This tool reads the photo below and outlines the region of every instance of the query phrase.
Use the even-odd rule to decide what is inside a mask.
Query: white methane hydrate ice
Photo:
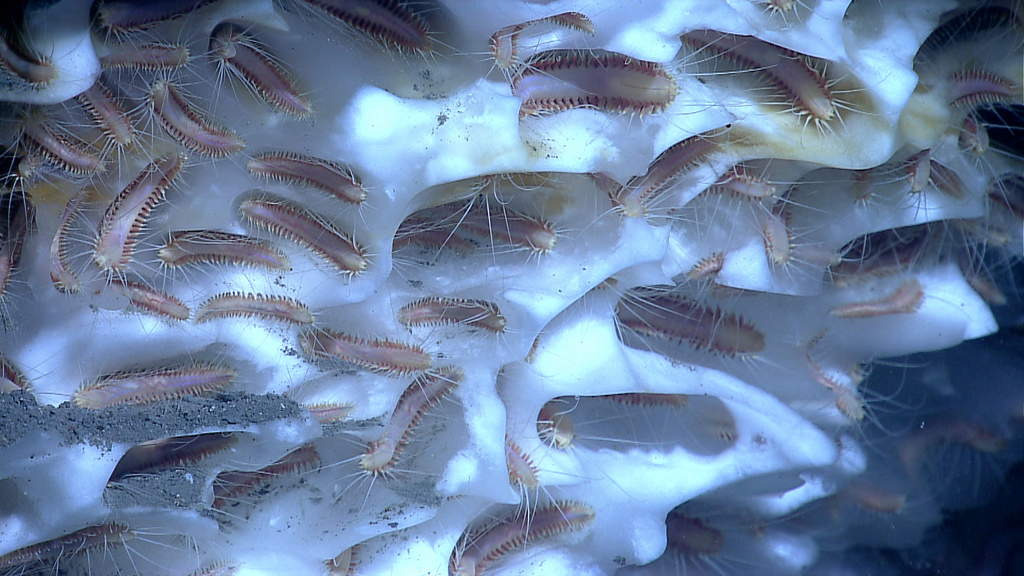
[[[557,0],[95,0],[31,2],[0,29],[0,208],[0,574],[263,575],[463,575],[848,574],[860,568],[851,548],[915,547],[945,513],[985,502],[1024,451],[1024,368],[1018,352],[962,343],[1009,330],[1020,340],[1021,301],[1012,277],[1024,252],[1024,167],[1018,137],[1024,80],[1024,10],[1018,0]]]

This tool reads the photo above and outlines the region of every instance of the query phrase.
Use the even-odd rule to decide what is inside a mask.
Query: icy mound
[[[1024,164],[999,135],[1007,109],[1022,104],[1021,19],[1018,4],[890,1],[562,2],[219,0],[164,3],[67,1],[27,12],[23,27],[8,29],[0,64],[4,110],[2,278],[4,312],[0,492],[0,575],[48,572],[155,574],[429,574],[800,573],[827,552],[859,545],[913,546],[946,509],[978,503],[998,484],[998,471],[1020,458],[1024,403],[1019,364],[966,377],[963,365],[937,366],[891,390],[867,377],[876,360],[948,348],[999,330],[989,306],[1020,308],[1003,275],[1024,250]]]

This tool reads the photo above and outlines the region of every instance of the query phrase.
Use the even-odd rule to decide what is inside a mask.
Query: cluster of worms
[[[468,29],[458,2],[391,0],[276,0],[272,2],[94,0],[85,23],[98,67],[94,82],[70,100],[45,103],[62,78],[58,59],[17,26],[0,34],[3,151],[0,155],[0,393],[94,414],[172,413],[191,398],[236,403],[277,394],[302,417],[198,427],[183,416],[177,433],[114,442],[93,462],[65,524],[18,517],[57,517],[66,493],[42,497],[24,474],[51,464],[21,462],[9,473],[0,443],[0,486],[18,505],[0,505],[0,576],[79,572],[206,576],[261,572],[330,575],[408,573],[471,576],[578,570],[580,574],[735,574],[756,566],[775,574],[799,574],[818,562],[817,550],[888,544],[871,539],[901,530],[912,546],[938,511],[983,500],[949,481],[977,476],[1023,457],[1024,398],[998,403],[919,400],[927,390],[879,392],[868,375],[881,359],[951,347],[998,330],[995,312],[1021,308],[1012,272],[1024,252],[1024,163],[1020,154],[1022,13],[1018,2],[968,2],[938,19],[892,75],[870,70],[855,46],[810,48],[822,25],[856,38],[895,2],[768,1],[730,2],[746,27],[719,30],[683,23],[659,41],[677,52],[657,61],[616,33],[641,25],[617,7],[546,14],[540,6],[468,9],[484,28]],[[500,121],[519,129],[503,158],[478,126]],[[402,107],[368,119],[351,112],[373,98]],[[814,19],[842,4],[844,18]]]

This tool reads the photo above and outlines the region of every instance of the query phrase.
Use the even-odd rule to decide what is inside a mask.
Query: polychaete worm
[[[237,444],[239,438],[237,433],[229,432],[215,432],[160,438],[140,443],[127,450],[118,462],[108,480],[108,485],[118,482],[126,476],[191,465],[224,451]]]
[[[177,87],[167,80],[157,80],[150,86],[149,97],[150,108],[157,120],[172,138],[184,147],[197,153],[216,158],[227,156],[245,148],[245,141],[233,131],[213,125],[183,97]]]
[[[725,260],[725,255],[720,252],[715,252],[703,258],[694,264],[687,273],[686,277],[688,281],[697,281],[711,278],[718,274],[724,266]]]
[[[320,466],[321,458],[313,444],[304,444],[271,464],[255,471],[225,471],[218,474],[212,484],[214,498],[212,508],[221,509],[240,497],[254,492],[266,486],[276,478],[288,474],[298,473]]]
[[[506,435],[505,442],[505,449],[506,461],[510,483],[514,486],[518,486],[526,489],[536,489],[539,485],[538,470],[532,460],[526,455],[522,449],[513,439]]]
[[[773,198],[777,191],[777,186],[761,176],[754,174],[742,164],[737,164],[731,168],[716,181],[708,190],[717,193],[728,193],[732,195],[754,200],[763,200]]]
[[[183,164],[183,157],[177,152],[155,160],[145,167],[136,179],[122,190],[120,194],[111,202],[104,215],[94,245],[93,262],[105,271],[122,270],[130,262],[138,236],[144,226],[153,207],[162,200],[167,189],[177,176]]]
[[[695,30],[681,36],[683,43],[698,51],[707,49],[722,58],[729,60],[767,80],[794,101],[796,113],[809,117],[819,124],[826,123],[838,116],[838,107],[823,75],[808,63],[807,57],[777,45],[763,41],[755,37],[729,34],[711,30]]]
[[[708,159],[719,147],[719,131],[716,130],[690,137],[671,146],[662,152],[650,165],[645,174],[631,178],[624,186],[610,186],[610,196],[613,203],[624,215],[631,217],[642,217],[654,200],[674,185],[690,170]]]
[[[115,523],[107,523],[83,528],[56,538],[24,547],[0,556],[0,570],[6,571],[13,568],[24,569],[34,564],[54,561],[97,548],[105,549],[109,546],[122,545],[136,536],[126,525]]]
[[[553,50],[539,53],[526,60],[511,80],[513,94],[522,100],[520,117],[552,113],[577,108],[588,108],[609,112],[643,116],[662,112],[672,104],[678,92],[676,80],[658,63],[644,61],[613,52],[565,50]]]
[[[190,309],[176,297],[159,291],[143,283],[130,281],[116,277],[111,279],[109,285],[111,289],[125,297],[136,307],[175,320],[188,320],[191,313]]]
[[[547,28],[556,26],[593,35],[595,31],[592,21],[582,13],[576,12],[565,12],[559,14],[510,25],[503,27],[492,35],[489,41],[490,50],[497,66],[509,77],[521,65],[520,54],[520,37],[528,31],[532,32],[543,33]]]
[[[304,246],[329,262],[346,274],[355,275],[366,269],[367,263],[364,251],[353,239],[337,230],[318,215],[287,199],[267,194],[257,194],[247,198],[240,203],[239,211],[249,222]]]
[[[20,141],[33,151],[38,153],[45,160],[67,173],[79,176],[92,176],[106,171],[106,165],[100,156],[87,149],[84,143],[73,141],[70,137],[58,133],[52,124],[46,120],[44,114],[33,109],[21,124],[22,132]]]
[[[638,334],[665,340],[688,343],[698,350],[712,352],[729,357],[755,355],[765,350],[765,334],[741,318],[716,308],[709,308],[675,293],[649,288],[639,288],[633,290],[616,305],[616,317],[619,324]]]
[[[322,424],[334,423],[343,420],[355,408],[350,404],[324,403],[314,403],[316,404],[306,405],[306,408],[316,420]]]
[[[977,68],[967,68],[953,73],[950,77],[950,94],[949,99],[950,105],[956,108],[973,108],[986,104],[1019,102],[1022,94],[1022,86],[994,72]]]
[[[224,22],[216,26],[211,34],[209,49],[220,65],[228,68],[261,98],[281,111],[300,118],[306,118],[314,111],[308,99],[300,94],[289,74],[284,70],[258,42],[241,27],[230,22]]]
[[[510,552],[524,548],[535,541],[549,539],[570,532],[581,530],[593,523],[595,510],[586,504],[570,501],[555,501],[528,514],[518,513],[477,529],[467,531],[462,537],[454,550],[449,563],[449,576],[481,576],[488,567]]]
[[[899,514],[907,504],[907,494],[884,489],[878,486],[854,479],[849,482],[838,494],[838,495],[851,501],[861,507],[874,512],[884,514]]]
[[[993,454],[998,453],[1006,449],[1008,445],[1007,439],[982,425],[965,419],[945,418],[935,421],[931,421],[914,430],[901,440],[898,449],[899,457],[907,473],[914,478],[919,478],[922,469],[926,464],[925,459],[928,453],[948,443],[962,444],[984,453]]]
[[[552,224],[505,207],[491,208],[484,208],[482,203],[478,202],[467,211],[462,212],[459,224],[479,234],[489,237],[493,241],[499,241],[540,253],[546,253],[554,249],[558,239],[558,235]]]
[[[255,155],[247,162],[247,168],[252,175],[285,182],[302,184],[316,188],[336,198],[349,203],[360,204],[366,200],[367,193],[360,180],[349,168],[339,163],[317,157],[291,152],[270,151]]]
[[[165,266],[175,268],[187,265],[208,263],[218,264],[243,265],[271,270],[290,270],[291,266],[286,255],[268,243],[248,236],[213,230],[188,230],[172,232],[166,244],[158,250],[158,257]]]
[[[425,53],[429,52],[432,44],[426,24],[421,16],[409,8],[406,2],[398,0],[302,0],[307,4],[323,11],[332,17],[374,38],[386,46],[393,46],[403,50]]]
[[[423,373],[408,387],[399,399],[382,436],[368,445],[366,451],[359,461],[360,469],[375,476],[386,474],[393,468],[403,449],[408,443],[414,430],[420,423],[425,412],[435,406],[461,382],[464,376],[462,371],[455,367],[443,367]]]
[[[359,548],[358,544],[348,548],[333,558],[325,561],[325,566],[327,570],[327,576],[354,576],[359,560],[358,556]]]
[[[575,431],[574,424],[567,411],[561,409],[561,403],[554,399],[544,404],[538,413],[536,428],[539,436],[548,446],[562,450],[566,450],[571,447],[575,438]]]
[[[189,576],[235,576],[241,566],[233,561],[218,561],[211,565],[199,569],[189,574]]]
[[[397,376],[421,372],[429,369],[433,363],[432,356],[418,346],[387,340],[369,340],[326,329],[310,329],[300,334],[300,344],[305,354],[313,358],[332,358],[341,360],[375,372]]]
[[[0,354],[0,394],[10,393],[16,391],[28,391],[30,388],[30,384],[20,371],[4,357]]]
[[[105,46],[108,52],[100,57],[101,64],[105,69],[173,70],[183,67],[190,62],[190,52],[187,47],[179,44],[145,43],[139,44],[128,41]]]
[[[7,39],[0,35],[0,68],[17,78],[27,83],[34,88],[44,88],[57,77],[57,71],[48,60],[34,55],[26,56],[19,53],[8,43]]]
[[[109,33],[118,34],[124,34],[144,30],[191,13],[215,1],[216,0],[163,0],[159,2],[137,2],[130,0],[100,0],[94,7],[96,20],[101,28]]]
[[[674,510],[666,517],[667,546],[688,557],[708,557],[721,552],[724,547],[724,536],[722,532],[698,518],[687,516]]]
[[[312,324],[314,320],[313,316],[307,306],[296,300],[285,297],[279,297],[255,294],[245,294],[237,292],[228,292],[211,297],[197,312],[194,320],[196,324],[204,323],[214,319],[236,317],[255,317],[283,321],[300,325]]]
[[[83,205],[90,195],[91,190],[84,190],[68,200],[51,244],[50,255],[50,278],[55,288],[62,293],[73,294],[78,292],[81,288],[81,283],[76,274],[69,269],[68,258],[68,235],[73,220],[79,216]]]
[[[14,271],[20,266],[25,239],[35,226],[35,207],[26,194],[21,192],[6,192],[0,199],[0,298],[2,298]]]
[[[92,86],[78,96],[79,102],[88,113],[110,143],[123,150],[130,146],[134,140],[134,129],[127,114],[108,88],[103,84],[101,80],[97,80]]]
[[[834,307],[828,312],[832,316],[843,318],[870,318],[889,315],[902,314],[911,314],[919,310],[924,300],[924,293],[923,288],[917,279],[912,278],[905,281],[891,294],[875,300],[851,303]]]
[[[456,324],[483,329],[497,333],[504,332],[507,322],[495,303],[477,299],[465,299],[442,297],[431,297],[415,301],[402,307],[397,314],[399,322],[407,326],[441,325]]]
[[[140,404],[177,398],[188,394],[199,395],[210,392],[224,390],[237,379],[237,372],[231,368],[200,362],[187,365],[163,368],[123,371],[102,376],[94,381],[81,387],[74,395],[74,404],[80,408],[101,409],[121,404]]]

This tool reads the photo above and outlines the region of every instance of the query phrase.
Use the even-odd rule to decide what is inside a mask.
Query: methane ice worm
[[[857,479],[852,479],[837,495],[848,500],[865,509],[881,514],[898,514],[904,509],[907,503],[907,494],[888,490],[876,485]]]
[[[100,409],[121,404],[140,404],[176,398],[189,394],[197,395],[227,389],[237,378],[237,372],[231,368],[199,362],[186,365],[172,367],[118,372],[100,377],[94,381],[81,387],[74,395],[74,404],[79,408]]]
[[[17,390],[24,391],[29,391],[32,386],[19,370],[4,357],[0,354],[0,394],[10,393]]]
[[[104,214],[94,245],[93,262],[105,271],[123,270],[131,260],[138,235],[144,226],[153,207],[162,200],[167,189],[177,176],[183,164],[183,157],[177,152],[155,160],[143,169],[137,178],[127,186],[122,191],[111,203]]]
[[[89,177],[106,171],[106,165],[102,158],[87,148],[83,143],[73,141],[70,137],[58,133],[52,123],[47,121],[43,113],[34,110],[29,112],[21,126],[21,143],[61,170],[70,174]]]
[[[986,104],[1019,102],[1022,96],[1022,86],[994,72],[977,68],[967,68],[953,73],[950,77],[949,102],[953,108],[971,109]]]
[[[47,59],[34,56],[26,56],[17,52],[4,37],[0,35],[0,68],[34,88],[39,89],[44,88],[57,78],[57,71]]]
[[[4,296],[12,274],[20,266],[25,240],[35,225],[35,207],[25,194],[18,192],[7,192],[0,199],[0,300]]]
[[[189,574],[188,576],[235,576],[240,568],[240,564],[230,561],[219,561],[207,566],[203,567]]]
[[[509,78],[521,64],[519,52],[520,36],[539,27],[543,29],[545,25],[558,26],[568,29],[593,35],[595,31],[592,21],[586,16],[578,12],[566,12],[559,14],[506,26],[500,29],[492,35],[489,41],[489,45],[493,59],[501,71]]]
[[[965,419],[947,418],[927,422],[904,437],[899,443],[898,454],[906,472],[913,478],[919,478],[929,452],[949,443],[961,444],[985,453],[994,454],[1004,450],[1008,447],[1007,439],[977,423]]]
[[[174,320],[187,321],[191,313],[190,309],[176,297],[159,291],[143,283],[126,280],[116,277],[111,279],[109,285],[112,290],[125,297],[137,308]]]
[[[345,274],[355,275],[366,269],[367,263],[364,250],[356,244],[354,240],[339,231],[320,217],[301,206],[286,199],[268,194],[257,194],[242,201],[238,210],[249,222],[304,246],[329,262]]]
[[[506,435],[505,442],[505,453],[509,479],[511,484],[522,489],[535,490],[539,485],[538,470],[532,460],[513,439]]]
[[[965,185],[962,180],[953,169],[933,159],[930,162],[929,172],[930,174],[929,182],[942,192],[953,199],[960,200],[964,199],[967,194]]]
[[[718,138],[719,130],[690,137],[671,146],[661,153],[651,164],[645,174],[631,178],[624,186],[612,187],[611,197],[613,204],[627,217],[640,217],[644,215],[652,203],[656,199],[678,181],[687,171],[705,161],[716,151],[720,143]]]
[[[108,88],[98,79],[92,86],[78,96],[79,103],[88,113],[104,135],[108,142],[122,150],[128,148],[134,142],[134,129],[126,112]]]
[[[988,128],[974,112],[967,114],[961,126],[958,141],[960,148],[970,152],[975,156],[979,157],[985,154],[989,149],[991,143]]]
[[[827,123],[838,116],[838,108],[827,82],[820,72],[809,64],[805,56],[751,36],[734,35],[711,30],[690,31],[681,37],[683,43],[698,51],[706,49],[751,71],[764,78],[789,97],[795,105],[795,111],[812,119],[819,124]]]
[[[181,44],[147,43],[136,44],[135,42],[127,41],[120,43],[105,45],[107,52],[99,58],[104,69],[113,70],[131,69],[136,70],[176,70],[187,65],[192,57],[188,48]]]
[[[424,53],[430,53],[432,43],[428,29],[423,18],[399,0],[302,0],[307,4],[323,11],[332,17],[353,27],[389,47],[394,46],[401,50]]]
[[[216,158],[223,157],[240,151],[246,147],[245,141],[233,131],[214,125],[208,120],[185,99],[175,85],[166,80],[156,80],[151,86],[149,92],[149,103],[150,109],[156,119],[169,135],[182,146],[196,153]]]
[[[459,224],[474,232],[489,237],[493,241],[503,242],[543,254],[549,252],[555,248],[559,236],[551,223],[533,217],[502,206],[497,208],[484,207],[478,203],[463,213]]]
[[[689,395],[683,394],[639,393],[623,393],[600,396],[597,398],[603,398],[618,403],[630,406],[639,407],[686,407],[689,403]]]
[[[452,554],[449,564],[449,576],[481,576],[489,566],[510,552],[524,548],[535,541],[550,539],[563,534],[584,529],[593,523],[595,515],[594,508],[582,503],[571,501],[556,501],[529,514],[517,513],[486,526],[464,533]]]
[[[567,411],[562,410],[557,399],[553,399],[542,406],[538,413],[536,426],[539,437],[549,446],[565,451],[571,447],[575,438],[574,424]]]
[[[349,413],[353,410],[354,406],[350,404],[324,403],[317,403],[304,406],[320,424],[326,424],[338,422],[347,417]]]
[[[399,309],[397,316],[399,322],[407,326],[430,326],[456,324],[490,331],[496,333],[504,332],[507,322],[500,312],[496,304],[485,300],[438,297],[431,297],[412,302]]]
[[[977,264],[971,256],[963,254],[957,258],[958,264],[965,280],[977,294],[991,306],[1005,306],[1008,302],[1007,297],[987,272],[983,263]]]
[[[158,257],[164,265],[173,268],[196,264],[220,264],[241,265],[270,270],[290,270],[291,266],[287,256],[268,243],[248,236],[213,230],[189,230],[172,232],[166,244],[158,250]]]
[[[704,523],[701,519],[688,516],[674,510],[666,518],[666,531],[668,547],[687,557],[709,557],[721,552],[725,544],[724,534],[714,527]]]
[[[81,213],[82,206],[90,196],[91,191],[87,189],[79,193],[68,200],[56,231],[51,243],[50,254],[50,274],[51,282],[58,291],[69,294],[77,293],[81,288],[81,283],[76,274],[69,269],[68,256],[68,236],[72,223]]]
[[[710,308],[676,294],[648,288],[633,290],[620,300],[615,309],[617,324],[640,335],[664,340],[688,343],[698,350],[711,352],[729,357],[756,355],[765,349],[765,335],[743,319],[714,307]]]
[[[555,50],[540,53],[526,60],[511,80],[513,94],[522,100],[520,117],[553,113],[576,108],[590,108],[607,112],[643,116],[662,112],[672,104],[678,92],[676,81],[660,64],[635,59],[619,53],[569,50]]]
[[[845,287],[855,283],[868,281],[880,277],[893,275],[908,270],[922,256],[929,244],[932,232],[927,225],[884,230],[859,237],[851,241],[840,250],[843,260],[830,266],[833,283],[839,287]]]
[[[938,25],[928,36],[915,57],[915,61],[919,63],[936,52],[947,49],[954,44],[971,40],[995,28],[1004,28],[1008,29],[1019,28],[1024,24],[1021,20],[1022,12],[1010,1],[999,1],[970,6],[944,13]]]
[[[118,462],[108,480],[108,484],[115,483],[127,476],[191,465],[231,448],[238,442],[239,436],[235,433],[214,432],[161,438],[140,443],[127,450]]]
[[[763,177],[755,174],[742,164],[737,164],[732,167],[715,182],[712,186],[708,188],[708,192],[717,193],[727,193],[734,196],[760,201],[773,198],[777,192],[777,186]]]
[[[414,230],[422,224],[408,220],[402,223],[397,232],[392,246],[393,252],[414,244],[420,246],[437,249],[449,249],[461,255],[467,255],[475,251],[474,244],[458,236],[454,230]]]
[[[422,372],[429,369],[433,363],[432,356],[418,346],[387,340],[367,340],[339,332],[325,329],[308,329],[299,336],[302,351],[308,356],[314,358],[331,358],[341,360],[375,372],[396,376]]]
[[[437,405],[456,386],[462,382],[464,375],[460,368],[452,367],[444,367],[424,373],[410,384],[400,397],[382,436],[368,445],[366,451],[359,461],[360,468],[367,473],[376,476],[386,474],[393,468],[404,447],[408,444],[414,429],[418,426],[427,410]]]
[[[105,549],[110,546],[123,545],[135,537],[135,533],[124,524],[108,523],[83,528],[46,541],[26,546],[0,556],[0,571],[7,573],[21,573],[36,564],[54,562],[81,552],[85,552],[97,548]]]
[[[255,155],[247,163],[247,169],[252,175],[294,184],[300,184],[313,187],[343,201],[355,204],[362,204],[367,199],[367,192],[360,180],[351,169],[339,163],[325,159],[293,152],[271,151]]]
[[[909,192],[914,193],[919,193],[923,191],[927,185],[931,177],[931,171],[930,150],[926,149],[918,152],[914,154],[902,162],[900,166],[906,177],[909,187]]]
[[[327,560],[324,564],[327,571],[326,576],[354,576],[357,567],[359,563],[359,545],[352,545],[333,558]]]
[[[320,466],[321,459],[314,444],[304,444],[271,464],[255,471],[244,471],[230,470],[219,473],[212,482],[213,499],[212,508],[221,509],[244,495],[250,494],[264,487],[277,478],[285,475],[299,473]]]
[[[773,264],[779,266],[785,266],[791,261],[792,251],[792,237],[783,217],[773,212],[767,216],[763,225],[763,239],[766,255]]]
[[[163,0],[159,2],[136,2],[129,0],[103,0],[96,3],[95,10],[96,21],[103,31],[117,35],[122,35],[147,29],[189,14],[215,1],[216,0]]]
[[[851,303],[834,307],[828,312],[832,316],[842,318],[871,318],[889,315],[904,314],[911,314],[919,310],[924,300],[924,290],[920,283],[917,279],[912,278],[905,281],[893,292],[879,299],[867,301]]]
[[[724,266],[725,260],[724,254],[720,252],[715,252],[703,258],[694,264],[686,274],[687,280],[693,282],[712,278],[720,272]]]
[[[297,89],[292,78],[256,40],[241,27],[229,22],[222,22],[211,32],[209,49],[220,65],[231,71],[265,101],[281,111],[299,118],[308,118],[313,112],[312,104]]]
[[[986,187],[986,192],[990,200],[1001,206],[1018,219],[1024,219],[1024,177],[1010,173],[991,178]]]
[[[308,325],[313,323],[314,319],[312,314],[306,305],[292,298],[232,292],[215,295],[207,300],[197,312],[194,321],[197,325],[215,319],[238,317],[261,318],[287,322],[298,325]]]
[[[823,332],[813,338],[808,345],[806,352],[806,359],[811,374],[815,381],[835,394],[835,406],[845,416],[855,422],[861,422],[866,415],[865,404],[858,387],[864,376],[857,372],[852,373],[825,369],[814,357],[813,350],[824,339],[825,333]]]

